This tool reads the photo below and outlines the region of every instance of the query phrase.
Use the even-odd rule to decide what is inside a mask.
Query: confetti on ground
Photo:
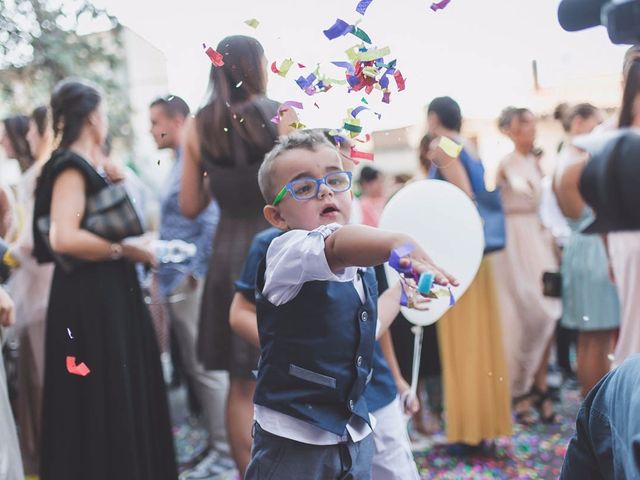
[[[244,23],[250,27],[255,29],[259,26],[260,22],[257,19],[253,18],[251,19],[245,20]]]
[[[365,15],[367,9],[372,2],[372,0],[361,0],[356,7],[356,11],[362,15]]]
[[[215,51],[212,47],[205,48],[205,52],[209,57],[213,65],[217,67],[220,67],[224,65],[223,57],[219,52]]]
[[[66,356],[66,366],[69,373],[81,376],[85,376],[89,374],[90,370],[83,361],[82,363],[76,365],[76,357],[70,356]]]
[[[443,136],[440,139],[438,146],[450,157],[457,158],[461,152],[463,147],[447,137]]]
[[[457,457],[449,455],[444,444],[446,440],[442,432],[415,444],[414,455],[421,478],[434,480],[473,479],[508,479],[525,480],[558,479],[569,440],[575,431],[575,420],[580,401],[579,391],[574,390],[563,390],[560,404],[555,405],[561,417],[560,422],[555,425],[536,424],[530,428],[515,424],[512,438],[502,438],[497,441],[493,454],[487,453],[474,455],[467,457]]]
[[[450,2],[452,0],[443,0],[441,1],[436,3],[432,3],[430,7],[434,12],[445,8]]]

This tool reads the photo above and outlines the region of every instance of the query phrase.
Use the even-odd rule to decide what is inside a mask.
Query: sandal
[[[532,410],[530,407],[525,410],[518,411],[517,408],[518,405],[527,400],[531,399],[532,393],[528,393],[517,397],[512,398],[512,405],[514,412],[515,421],[520,424],[526,426],[530,426],[535,425],[536,419]]]
[[[553,424],[558,422],[558,414],[553,409],[553,399],[549,391],[543,391],[534,385],[531,390],[530,395],[535,398],[534,405],[538,412],[540,421],[545,424]],[[545,416],[545,405],[552,407],[551,408],[551,413]]]

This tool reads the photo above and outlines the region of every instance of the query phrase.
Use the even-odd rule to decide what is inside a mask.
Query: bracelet
[[[118,260],[122,258],[123,256],[123,248],[121,244],[117,243],[112,243],[110,246],[110,256],[111,260]]]

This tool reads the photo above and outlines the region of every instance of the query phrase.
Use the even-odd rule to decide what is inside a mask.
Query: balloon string
[[[414,347],[413,362],[412,371],[411,392],[417,396],[417,388],[420,364],[421,353],[423,337],[423,327],[416,325],[411,329],[414,334]]]

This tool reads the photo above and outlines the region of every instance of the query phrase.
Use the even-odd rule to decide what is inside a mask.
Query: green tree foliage
[[[129,119],[130,107],[125,91],[126,81],[126,68],[120,35],[121,28],[117,19],[103,10],[98,9],[87,0],[0,0],[0,101],[5,114],[9,111],[27,113],[35,106],[48,103],[51,90],[59,80],[69,77],[79,77],[92,80],[103,88],[107,97],[112,135],[126,139],[130,133]],[[81,30],[97,32],[81,34]]]

